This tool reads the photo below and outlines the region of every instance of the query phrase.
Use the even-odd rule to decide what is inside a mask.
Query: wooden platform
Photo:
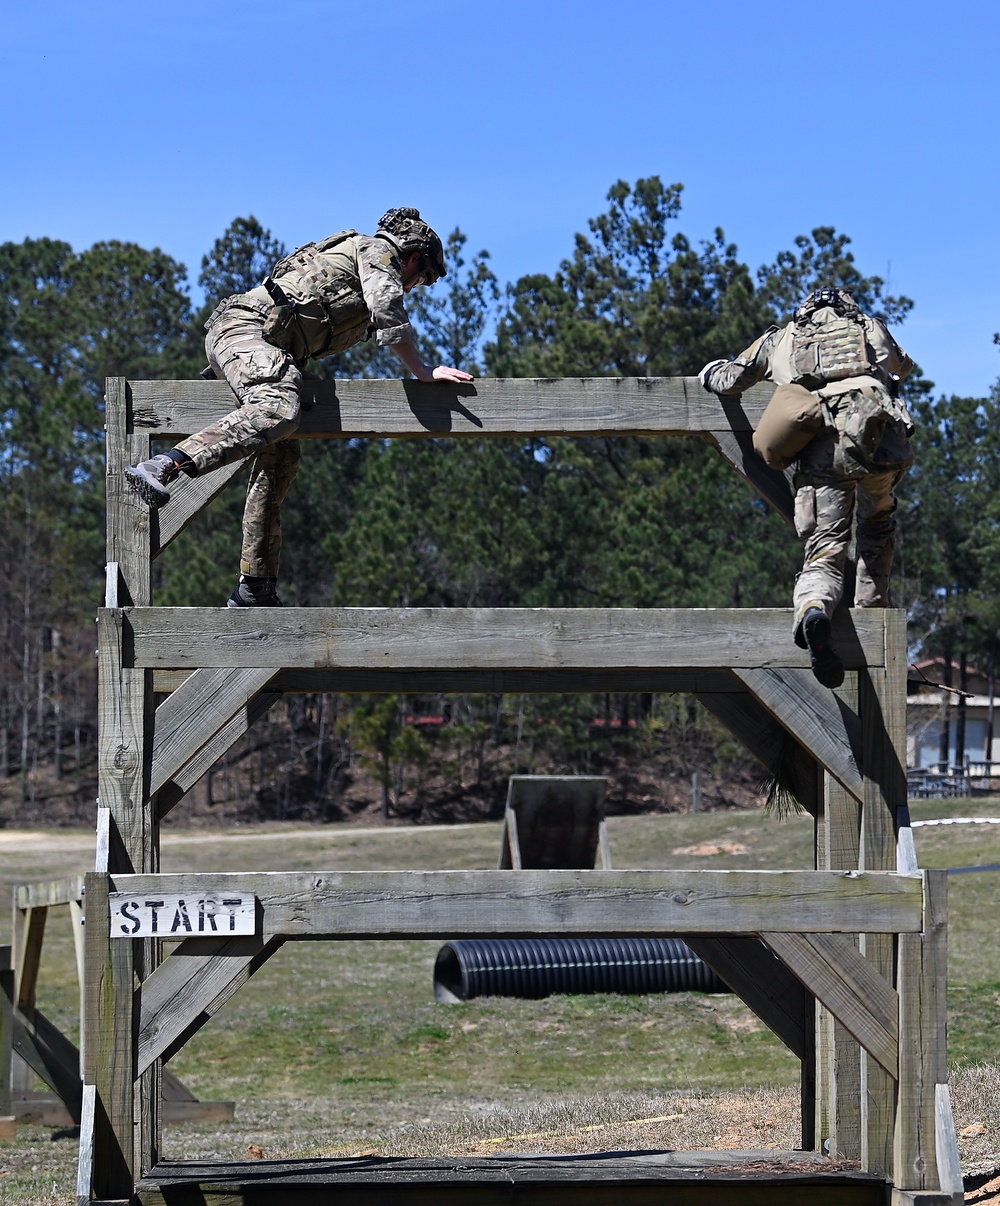
[[[619,1152],[564,1156],[498,1156],[489,1158],[395,1159],[368,1156],[341,1160],[253,1161],[239,1163],[161,1162],[137,1185],[137,1200],[144,1206],[303,1206],[313,1203],[334,1203],[338,1206],[530,1206],[758,1206],[886,1206],[891,1199],[885,1179],[844,1167],[808,1151],[743,1151]]]

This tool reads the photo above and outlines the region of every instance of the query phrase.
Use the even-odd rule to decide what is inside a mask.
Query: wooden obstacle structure
[[[9,1116],[23,1123],[35,1123],[55,1127],[72,1127],[80,1124],[82,1103],[81,1060],[79,1048],[37,1006],[37,986],[49,910],[67,907],[73,940],[78,984],[82,1006],[84,977],[84,878],[77,876],[56,881],[16,885],[14,891],[11,946],[0,947],[0,1097],[0,1116]],[[175,1123],[233,1119],[234,1102],[201,1101],[175,1075],[163,1068],[161,1113],[164,1121]],[[47,1086],[47,1092],[31,1091],[31,1072]]]
[[[107,385],[108,584],[99,622],[100,801],[97,870],[87,877],[85,1056],[78,1199],[153,1203],[470,1203],[725,1202],[948,1203],[961,1201],[961,1182],[946,1083],[946,876],[916,867],[905,797],[905,617],[896,611],[840,611],[833,639],[849,675],[836,694],[819,687],[791,639],[789,610],[284,608],[244,610],[152,607],[151,562],[239,470],[230,465],[181,486],[166,508],[152,515],[124,487],[123,468],[150,455],[150,440],[186,436],[232,408],[232,396],[223,382],[131,382],[112,378]],[[189,1165],[160,1159],[161,1067],[286,940],[584,934],[681,936],[783,1040],[802,1062],[802,1144],[815,1163],[803,1170],[803,1153],[770,1153],[790,1162],[785,1173],[761,1170],[758,1153],[674,1153],[552,1159],[295,1161],[285,1164]],[[159,823],[185,792],[284,692],[689,692],[703,701],[815,817],[815,866],[793,871],[520,870],[423,872],[159,874]],[[740,398],[718,399],[692,379],[481,380],[460,386],[391,381],[316,382],[297,438],[702,434],[787,518],[789,484],[753,456],[749,437],[771,391],[758,387]],[[824,1172],[824,1155],[859,1162],[855,1173]],[[162,938],[184,939],[163,959]]]
[[[602,777],[541,775],[514,775],[509,777],[498,869],[593,869],[599,856],[603,870],[611,869],[610,849],[604,812],[607,781]]]

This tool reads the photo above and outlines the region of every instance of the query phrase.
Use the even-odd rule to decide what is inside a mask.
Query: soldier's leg
[[[255,457],[251,470],[243,519],[243,542],[241,556],[241,574],[255,578],[277,579],[281,545],[280,507],[299,468],[300,450],[298,441],[284,440],[263,449]]]
[[[895,472],[868,476],[858,483],[857,504],[857,574],[854,604],[860,607],[889,607],[889,581],[894,554],[896,526],[895,515],[897,503],[894,490],[902,475]]]
[[[795,530],[805,542],[803,568],[797,577],[793,593],[794,631],[799,636],[799,626],[806,611],[812,607],[821,608],[829,620],[843,595],[844,569],[850,541],[856,482],[850,479],[813,483],[801,480],[801,475],[796,479],[795,511]]]
[[[180,442],[175,450],[189,458],[195,474],[253,455],[296,431],[299,422],[302,375],[288,353],[264,341],[262,333],[263,314],[232,306],[220,316],[206,336],[206,352],[216,373],[225,378],[240,402],[239,407],[208,427]]]

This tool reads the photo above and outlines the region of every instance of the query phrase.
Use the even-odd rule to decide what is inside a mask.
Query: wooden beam
[[[861,728],[859,719],[838,701],[837,696],[817,682],[809,670],[763,668],[733,671],[736,675],[795,739],[856,798],[862,799],[864,781],[858,767],[861,751]]]
[[[947,871],[923,871],[925,886],[924,928],[922,934],[901,936],[898,947],[899,1029],[906,1036],[900,1052],[898,1102],[894,1141],[893,1182],[899,1188],[911,1190],[934,1190],[946,1188],[947,1170],[937,1167],[937,1086],[947,1083],[948,1070],[947,1051]]]
[[[157,1058],[168,1059],[220,1010],[230,998],[267,960],[283,944],[281,939],[266,940],[251,937],[220,940],[187,941],[180,944],[136,991],[136,1010],[139,1021],[136,1048],[137,1073],[151,1066]]]
[[[245,467],[248,462],[244,460],[218,467],[193,480],[182,474],[175,485],[171,486],[169,503],[157,510],[150,510],[150,556],[154,559],[189,525],[204,508],[208,506]]]
[[[779,774],[801,806],[815,816],[819,803],[819,764],[764,707],[736,676],[732,675],[732,681],[740,685],[740,693],[698,693],[698,698],[720,720],[771,775]]]
[[[808,1056],[804,1023],[806,994],[801,984],[761,940],[755,937],[712,937],[684,935],[684,941],[748,1006],[790,1049],[801,1060]]]
[[[748,430],[738,428],[727,432],[717,431],[712,433],[711,438],[723,456],[784,521],[793,527],[793,494],[787,477],[778,471],[770,469],[752,447],[752,433]],[[723,406],[738,399],[719,399]]]
[[[154,795],[172,779],[239,712],[266,686],[273,673],[267,669],[198,669],[156,709],[148,795]]]
[[[808,933],[855,932],[865,923],[887,933],[917,932],[921,924],[921,881],[892,874],[868,875],[805,871],[528,871],[461,871],[181,873],[152,876],[114,875],[112,890],[134,896],[156,892],[196,896],[208,892],[255,894],[263,911],[262,935],[266,938],[449,938],[493,935],[532,936],[550,933],[627,935],[749,933],[770,929]]]
[[[15,975],[12,965],[12,949],[10,945],[0,945],[0,1116],[11,1116],[11,1080],[13,1065],[13,1029],[15,986],[14,981]]]
[[[27,1015],[15,1010],[13,1021],[13,1049],[50,1088],[55,1091],[73,1116],[75,1121],[79,1121],[81,1086],[78,1048],[66,1036],[38,1010],[34,1009]]]
[[[804,986],[824,1004],[891,1076],[897,1076],[899,1053],[899,998],[894,988],[883,979],[859,953],[849,939],[837,934],[822,934],[761,932],[761,937]]]
[[[395,671],[406,670],[534,669],[554,672],[549,690],[558,691],[557,674],[567,670],[658,668],[701,669],[808,666],[808,652],[796,649],[789,636],[790,612],[786,609],[759,609],[299,608],[132,608],[124,614],[133,666],[150,668],[313,667]],[[833,626],[838,647],[846,666],[880,665],[884,656],[884,612],[871,609],[838,613]]]
[[[752,430],[773,392],[773,386],[759,385],[743,394],[741,405],[734,399],[723,400],[703,388],[697,378],[596,378],[515,379],[485,378],[457,385],[396,380],[347,380],[307,382],[303,392],[306,403],[296,438],[461,437],[473,438],[536,435],[588,436],[723,433]],[[190,435],[234,408],[234,397],[225,381],[131,381],[131,420],[135,431],[162,438]]]
[[[14,890],[14,903],[18,911],[44,907],[56,907],[83,899],[83,889],[84,877],[81,875],[53,881],[25,883],[16,886]]]
[[[107,378],[105,397],[106,457],[106,511],[107,529],[106,562],[118,566],[121,582],[117,590],[119,604],[146,605],[150,603],[149,509],[127,486],[124,472],[127,467],[148,458],[150,454],[150,433],[132,426],[132,397],[128,382],[123,377]]]
[[[282,696],[275,691],[259,692],[221,728],[216,735],[201,748],[197,754],[181,767],[159,791],[156,798],[158,815],[161,820],[184,796],[210,767],[232,747]]]
[[[15,963],[16,986],[15,1007],[22,1012],[29,1012],[34,1008],[41,953],[47,916],[47,908],[43,907],[16,910]]]

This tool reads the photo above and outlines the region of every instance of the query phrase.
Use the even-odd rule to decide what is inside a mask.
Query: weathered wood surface
[[[218,731],[211,739],[202,746],[198,753],[177,770],[157,793],[156,800],[159,819],[163,818],[216,762],[221,757],[283,696],[273,691],[265,691],[257,694],[226,723]]]
[[[112,1199],[130,1196],[134,1184],[133,1163],[139,1156],[134,1113],[133,1080],[133,983],[135,967],[134,949],[139,943],[111,942],[108,935],[109,914],[108,875],[95,872],[87,875],[85,883],[87,903],[85,1013],[82,1021],[85,1041],[84,1085],[94,1088],[92,1147],[95,1197]]]
[[[129,637],[125,664],[148,668],[223,667],[338,667],[370,671],[502,669],[574,670],[654,668],[753,668],[770,666],[808,668],[808,652],[797,649],[789,635],[790,611],[770,609],[289,608],[129,608],[119,614]],[[834,623],[835,644],[847,668],[881,664],[884,652],[884,610],[839,611]]]
[[[847,938],[836,934],[762,933],[761,937],[808,989],[879,1063],[893,1078],[897,1075],[899,1052],[899,1005],[897,993],[865,960]]]
[[[148,458],[150,454],[150,437],[148,432],[135,428],[132,421],[132,398],[128,384],[123,378],[109,378],[106,382],[106,516],[107,524],[106,563],[117,565],[121,581],[114,588],[120,604],[150,605],[150,529],[149,508],[127,487],[124,472],[126,467]]]
[[[954,1119],[948,1083],[935,1084],[935,1129],[936,1157],[941,1191],[955,1195],[960,1202],[964,1202],[964,1187]]]
[[[136,1046],[136,1072],[145,1071],[158,1058],[168,1058],[217,1013],[230,998],[282,944],[281,939],[235,938],[225,940],[203,939],[181,943],[135,992],[135,1007],[138,1018]]]
[[[7,944],[0,946],[0,1115],[7,1116],[11,1114],[11,1082],[13,1047],[13,1026],[15,989],[11,947]]]
[[[268,670],[235,668],[219,670],[198,669],[156,709],[152,748],[152,761],[148,791],[152,796],[163,787],[219,733],[267,684],[272,675]]]
[[[62,1100],[75,1119],[79,1119],[81,1085],[80,1078],[79,1053],[75,1045],[38,1010],[34,1008],[29,1016],[15,1012],[13,1018],[13,1049],[25,1062]]]
[[[733,734],[760,763],[770,775],[778,775],[781,782],[787,785],[797,801],[815,817],[819,806],[820,766],[812,754],[801,746],[734,674],[732,679],[740,684],[741,693],[717,692],[699,693],[699,699]]]
[[[837,1158],[859,1160],[861,1155],[860,1047],[850,1034],[829,1012],[818,1006],[818,1054],[819,1109],[822,1116],[820,1135],[830,1138],[830,1155]],[[858,867],[859,858],[861,809],[859,801],[830,776],[825,776],[821,821],[817,834],[817,864],[819,868],[850,870]],[[848,675],[843,686],[835,693],[845,708],[857,713],[857,675]]]
[[[83,875],[58,880],[28,883],[17,885],[14,891],[14,899],[15,907],[20,910],[58,906],[81,900],[83,893]]]
[[[112,890],[137,895],[156,892],[197,894],[208,891],[255,893],[264,912],[263,937],[412,937],[531,936],[549,933],[627,935],[749,933],[771,930],[811,933],[854,932],[864,925],[885,933],[918,932],[922,921],[922,883],[911,876],[804,871],[662,871],[658,870],[562,871],[498,871],[282,872],[162,874],[158,876],[113,875]]]
[[[864,1173],[841,1170],[817,1171],[823,1160],[811,1152],[750,1151],[594,1153],[577,1156],[498,1156],[493,1158],[427,1159],[395,1159],[370,1156],[341,1160],[260,1161],[220,1164],[163,1161],[138,1187],[138,1200],[145,1206],[236,1206],[267,1202],[269,1206],[298,1206],[302,1203],[335,1201],[349,1206],[388,1203],[410,1206],[617,1206],[715,1206],[798,1206],[807,1201],[812,1206],[884,1206],[886,1190],[883,1180]]]
[[[771,385],[756,386],[738,399],[721,399],[704,389],[696,377],[631,378],[602,377],[539,379],[482,378],[458,385],[397,380],[348,380],[307,382],[303,394],[306,403],[296,437],[300,439],[335,437],[493,437],[533,435],[727,434],[735,430],[751,431],[774,391]],[[198,431],[234,408],[235,399],[225,381],[131,381],[131,424],[148,436],[175,437]]]
[[[839,704],[836,696],[818,683],[810,671],[802,670],[765,668],[737,670],[736,675],[790,734],[831,774],[853,795],[860,800],[863,796],[863,778],[858,765],[861,754],[861,726],[857,716]]]
[[[688,946],[748,1005],[800,1060],[807,1058],[806,1031],[804,1022],[807,995],[801,984],[757,937],[728,937],[724,938],[689,936],[686,940]]]
[[[898,809],[906,803],[905,753],[906,749],[905,707],[906,703],[906,617],[903,611],[887,610],[885,616],[885,655],[881,666],[873,664],[858,674],[858,708],[862,723],[862,764],[866,778],[861,823],[860,865],[867,870],[885,870],[897,866],[896,831]],[[897,1107],[896,1084],[887,1072],[862,1054],[862,1158],[865,1167],[891,1175]],[[895,976],[895,940],[890,936],[868,927],[862,938],[862,952],[880,974],[892,982]]]
[[[96,1100],[96,1088],[92,1083],[82,1087],[82,1101],[77,1179],[77,1206],[90,1206],[95,1181],[94,1172]]]
[[[176,486],[171,486],[170,501],[164,506],[150,512],[150,556],[154,558],[194,520],[201,510],[223,491],[232,479],[242,471],[247,461],[217,467],[193,480],[182,475]]]
[[[900,936],[897,954],[901,1033],[906,1037],[900,1050],[898,1108],[894,1141],[893,1183],[904,1189],[938,1189],[947,1188],[936,1158],[940,1125],[937,1113],[936,1085],[948,1083],[946,986],[947,982],[947,871],[925,871],[925,905],[923,933]]]
[[[509,781],[498,869],[591,869],[596,866],[598,853],[607,851],[606,833],[602,840],[607,779],[602,777],[543,775],[512,775]],[[605,869],[611,866],[607,857],[603,863]]]
[[[25,1012],[34,1008],[42,947],[47,917],[47,907],[19,910],[15,915],[15,980],[16,988],[15,1005],[18,1010]]]

